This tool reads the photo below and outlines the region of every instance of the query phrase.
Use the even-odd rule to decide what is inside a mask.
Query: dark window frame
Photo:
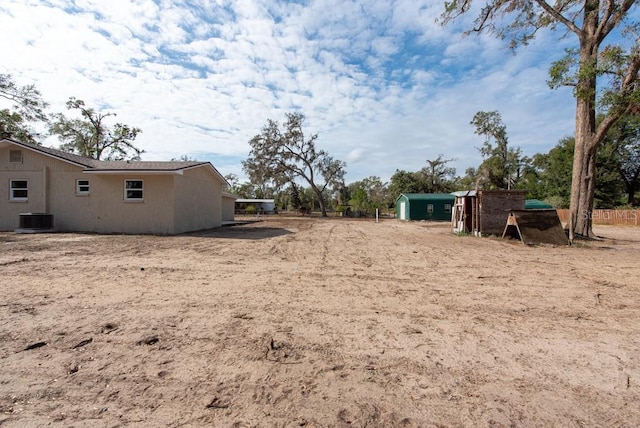
[[[130,201],[139,202],[144,201],[144,180],[140,179],[124,179],[124,201]]]
[[[20,202],[24,202],[28,201],[28,190],[29,188],[27,179],[10,179],[9,184],[9,197],[10,201]],[[19,184],[24,183],[24,186]]]
[[[90,181],[85,179],[76,179],[76,195],[88,195],[90,192]]]

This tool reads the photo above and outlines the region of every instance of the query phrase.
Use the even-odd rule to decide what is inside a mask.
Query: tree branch
[[[573,32],[581,38],[583,34],[583,32],[574,22],[567,18],[558,10],[543,0],[535,0],[535,2],[557,21],[561,23],[566,26],[569,30]]]
[[[603,18],[596,33],[598,44],[602,42],[607,35],[622,21],[631,7],[635,4],[636,0],[624,0],[620,6],[616,14],[612,15],[615,8],[615,0],[608,0],[608,7],[606,13],[605,12],[606,19]]]

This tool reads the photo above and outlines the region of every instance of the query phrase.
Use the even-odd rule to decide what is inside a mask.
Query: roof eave
[[[145,170],[137,169],[114,169],[104,170],[92,168],[83,170],[83,173],[87,174],[98,175],[183,175],[183,170],[153,170],[143,169]]]
[[[20,147],[58,160],[77,166],[85,168],[91,168],[93,167],[89,162],[85,163],[76,162],[71,160],[39,149],[39,146],[35,146],[30,144],[23,143],[18,141],[6,138],[3,138],[0,142],[8,142],[12,144],[16,145]],[[92,161],[91,159],[87,158],[88,161]]]

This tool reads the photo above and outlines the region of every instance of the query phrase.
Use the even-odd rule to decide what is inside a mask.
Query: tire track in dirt
[[[126,426],[372,426],[625,426],[640,419],[638,379],[638,282],[637,251],[607,241],[607,248],[530,248],[498,240],[452,236],[446,226],[409,222],[274,218],[242,228],[178,237],[96,237],[80,243],[70,235],[56,244],[46,236],[0,238],[0,260],[28,257],[34,260],[0,267],[7,281],[0,310],[0,424],[11,426]]]

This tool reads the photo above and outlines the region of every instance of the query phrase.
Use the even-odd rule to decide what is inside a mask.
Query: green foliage
[[[637,89],[623,91],[624,80],[629,77],[630,61],[634,61],[632,56],[619,45],[607,45],[597,55],[587,60],[580,61],[580,51],[576,48],[565,49],[565,56],[553,63],[549,71],[549,78],[547,82],[550,88],[557,89],[563,86],[573,87],[575,97],[587,100],[594,98],[599,95],[599,111],[606,111],[610,108],[616,109],[625,108],[632,104],[638,104],[640,93]],[[593,79],[598,79],[607,84],[602,87],[597,95],[595,83],[581,85],[581,82],[593,82]],[[637,69],[635,78],[637,81]]]
[[[38,144],[38,134],[31,128],[30,123],[47,121],[45,110],[48,104],[42,100],[40,92],[32,85],[19,86],[13,80],[12,76],[8,74],[0,74],[0,97],[8,101],[12,104],[11,108],[5,108],[0,111],[0,138],[12,138],[27,143],[34,144]]]
[[[348,186],[351,197],[349,203],[355,211],[367,214],[373,214],[375,210],[384,207],[387,194],[387,187],[378,176],[371,176],[362,180],[352,183]]]
[[[44,111],[48,104],[42,100],[40,92],[32,85],[18,86],[13,80],[11,75],[7,74],[0,74],[0,97],[1,97],[13,103],[13,109],[26,121],[36,121],[34,120],[46,121],[46,115]]]
[[[50,132],[61,140],[62,144],[59,149],[66,151],[99,160],[139,160],[141,155],[144,151],[134,146],[133,142],[141,130],[118,122],[110,128],[103,122],[107,117],[115,116],[115,113],[97,113],[94,109],[86,107],[84,101],[71,97],[66,104],[68,109],[79,111],[81,118],[69,119],[62,114],[53,115],[53,120],[50,125]]]
[[[612,209],[624,203],[624,186],[618,171],[620,160],[617,155],[615,145],[607,141],[600,145],[596,159],[596,184],[594,200],[594,207],[604,209]]]
[[[387,190],[387,206],[391,206],[397,197],[403,193],[448,193],[454,191],[460,185],[459,180],[455,175],[456,169],[446,165],[455,159],[444,159],[444,155],[440,154],[436,159],[430,160],[426,160],[427,166],[422,168],[418,171],[413,172],[402,170],[396,170],[390,180]]]
[[[593,183],[592,171],[594,154],[612,125],[626,114],[638,114],[640,110],[640,39],[638,35],[640,27],[635,9],[639,3],[634,0],[573,0],[552,2],[540,0],[486,0],[480,9],[472,8],[473,0],[447,0],[441,21],[445,24],[470,11],[480,10],[474,22],[474,28],[468,32],[489,33],[510,41],[512,48],[528,43],[540,29],[561,27],[576,36],[576,49],[568,50],[564,58],[551,67],[549,84],[553,88],[565,85],[573,86],[576,99],[576,149],[574,153],[575,180],[571,188],[571,210],[573,229],[569,232],[572,240],[574,233],[589,236],[593,235],[591,217],[578,214],[590,211],[593,207],[595,189]],[[615,29],[624,37],[630,37],[626,43],[604,44]],[[604,112],[606,116],[597,126],[596,111]]]
[[[487,32],[494,35],[500,39],[509,40],[510,47],[514,49],[521,45],[527,45],[539,29],[545,27],[555,27],[557,20],[545,11],[538,1],[516,0],[487,0],[474,21],[473,28],[464,34]],[[473,0],[453,0],[444,2],[445,10],[440,19],[440,23],[446,24],[472,9]],[[565,3],[575,3],[570,1]]]
[[[302,205],[299,192],[298,187],[295,183],[291,182],[290,185],[289,194],[290,192],[290,203],[291,207],[295,210],[299,209]]]
[[[342,185],[337,187],[334,191],[336,201],[337,205],[343,205],[347,204],[351,197],[350,191],[348,186],[344,185],[344,182]]]
[[[609,130],[602,145],[601,151],[609,160],[609,168],[612,173],[617,176],[626,194],[626,199],[625,203],[631,206],[635,205],[640,201],[636,200],[636,192],[640,191],[640,117],[637,116],[625,115],[614,125]]]
[[[352,193],[352,198],[350,202],[356,211],[361,212],[368,213],[372,207],[367,194],[365,190],[361,188],[359,188]]]
[[[231,173],[224,176],[225,179],[229,184],[227,192],[237,196],[242,199],[264,199],[273,197],[273,189],[268,189],[260,188],[249,182],[240,183],[238,176],[235,174]]]
[[[478,170],[478,178],[482,187],[490,189],[507,189],[516,188],[522,174],[521,150],[509,147],[506,128],[498,111],[485,112],[480,110],[474,116],[470,123],[475,127],[475,133],[486,138],[479,150],[484,159]]]
[[[402,193],[428,193],[428,185],[427,178],[421,171],[415,172],[410,172],[403,170],[396,170],[392,176],[388,188],[388,190],[394,200]]]
[[[551,89],[557,89],[564,86],[576,86],[575,71],[578,66],[578,50],[574,48],[565,49],[565,56],[559,60],[553,62],[549,71],[549,79],[547,83]]]
[[[238,187],[239,183],[239,179],[237,175],[233,173],[230,173],[224,176],[225,179],[229,184],[228,192],[235,194],[234,190]]]
[[[567,137],[560,140],[560,142],[546,154],[536,155],[534,158],[534,164],[540,173],[541,187],[541,194],[536,196],[542,199],[553,198],[561,201],[560,208],[568,208],[570,200],[572,171],[573,156],[575,141],[573,137]]]
[[[24,143],[35,144],[39,144],[36,138],[36,134],[30,126],[26,124],[24,118],[17,112],[12,112],[8,109],[0,110],[0,138],[7,138],[16,140]]]
[[[456,180],[457,188],[460,189],[475,189],[475,188],[479,174],[477,169],[473,167],[470,167],[465,170],[465,175]]]
[[[558,196],[552,196],[545,198],[543,201],[553,206],[554,208],[558,209],[567,208],[568,206],[565,200],[562,198]]]
[[[317,206],[316,202],[318,198],[315,191],[310,187],[299,187],[298,190],[300,201],[300,207],[298,208],[306,207],[314,210]],[[328,206],[326,197],[327,195],[323,193],[322,197],[325,202],[325,207]]]
[[[565,137],[553,148],[546,154],[539,154],[535,155],[532,163],[535,168],[535,174],[537,181],[534,186],[536,191],[528,196],[547,201],[557,208],[568,208],[570,200],[573,155],[575,143],[574,137]],[[620,178],[619,170],[622,158],[617,152],[617,147],[610,142],[605,141],[598,150],[596,161],[596,182],[594,203],[596,208],[614,208],[620,206],[624,201],[625,190],[624,181]]]
[[[426,159],[427,166],[424,171],[430,188],[428,193],[448,193],[454,190],[453,187],[456,179],[455,175],[457,170],[453,167],[449,167],[446,165],[456,159],[444,159],[444,154],[439,154],[437,158],[432,160]]]

